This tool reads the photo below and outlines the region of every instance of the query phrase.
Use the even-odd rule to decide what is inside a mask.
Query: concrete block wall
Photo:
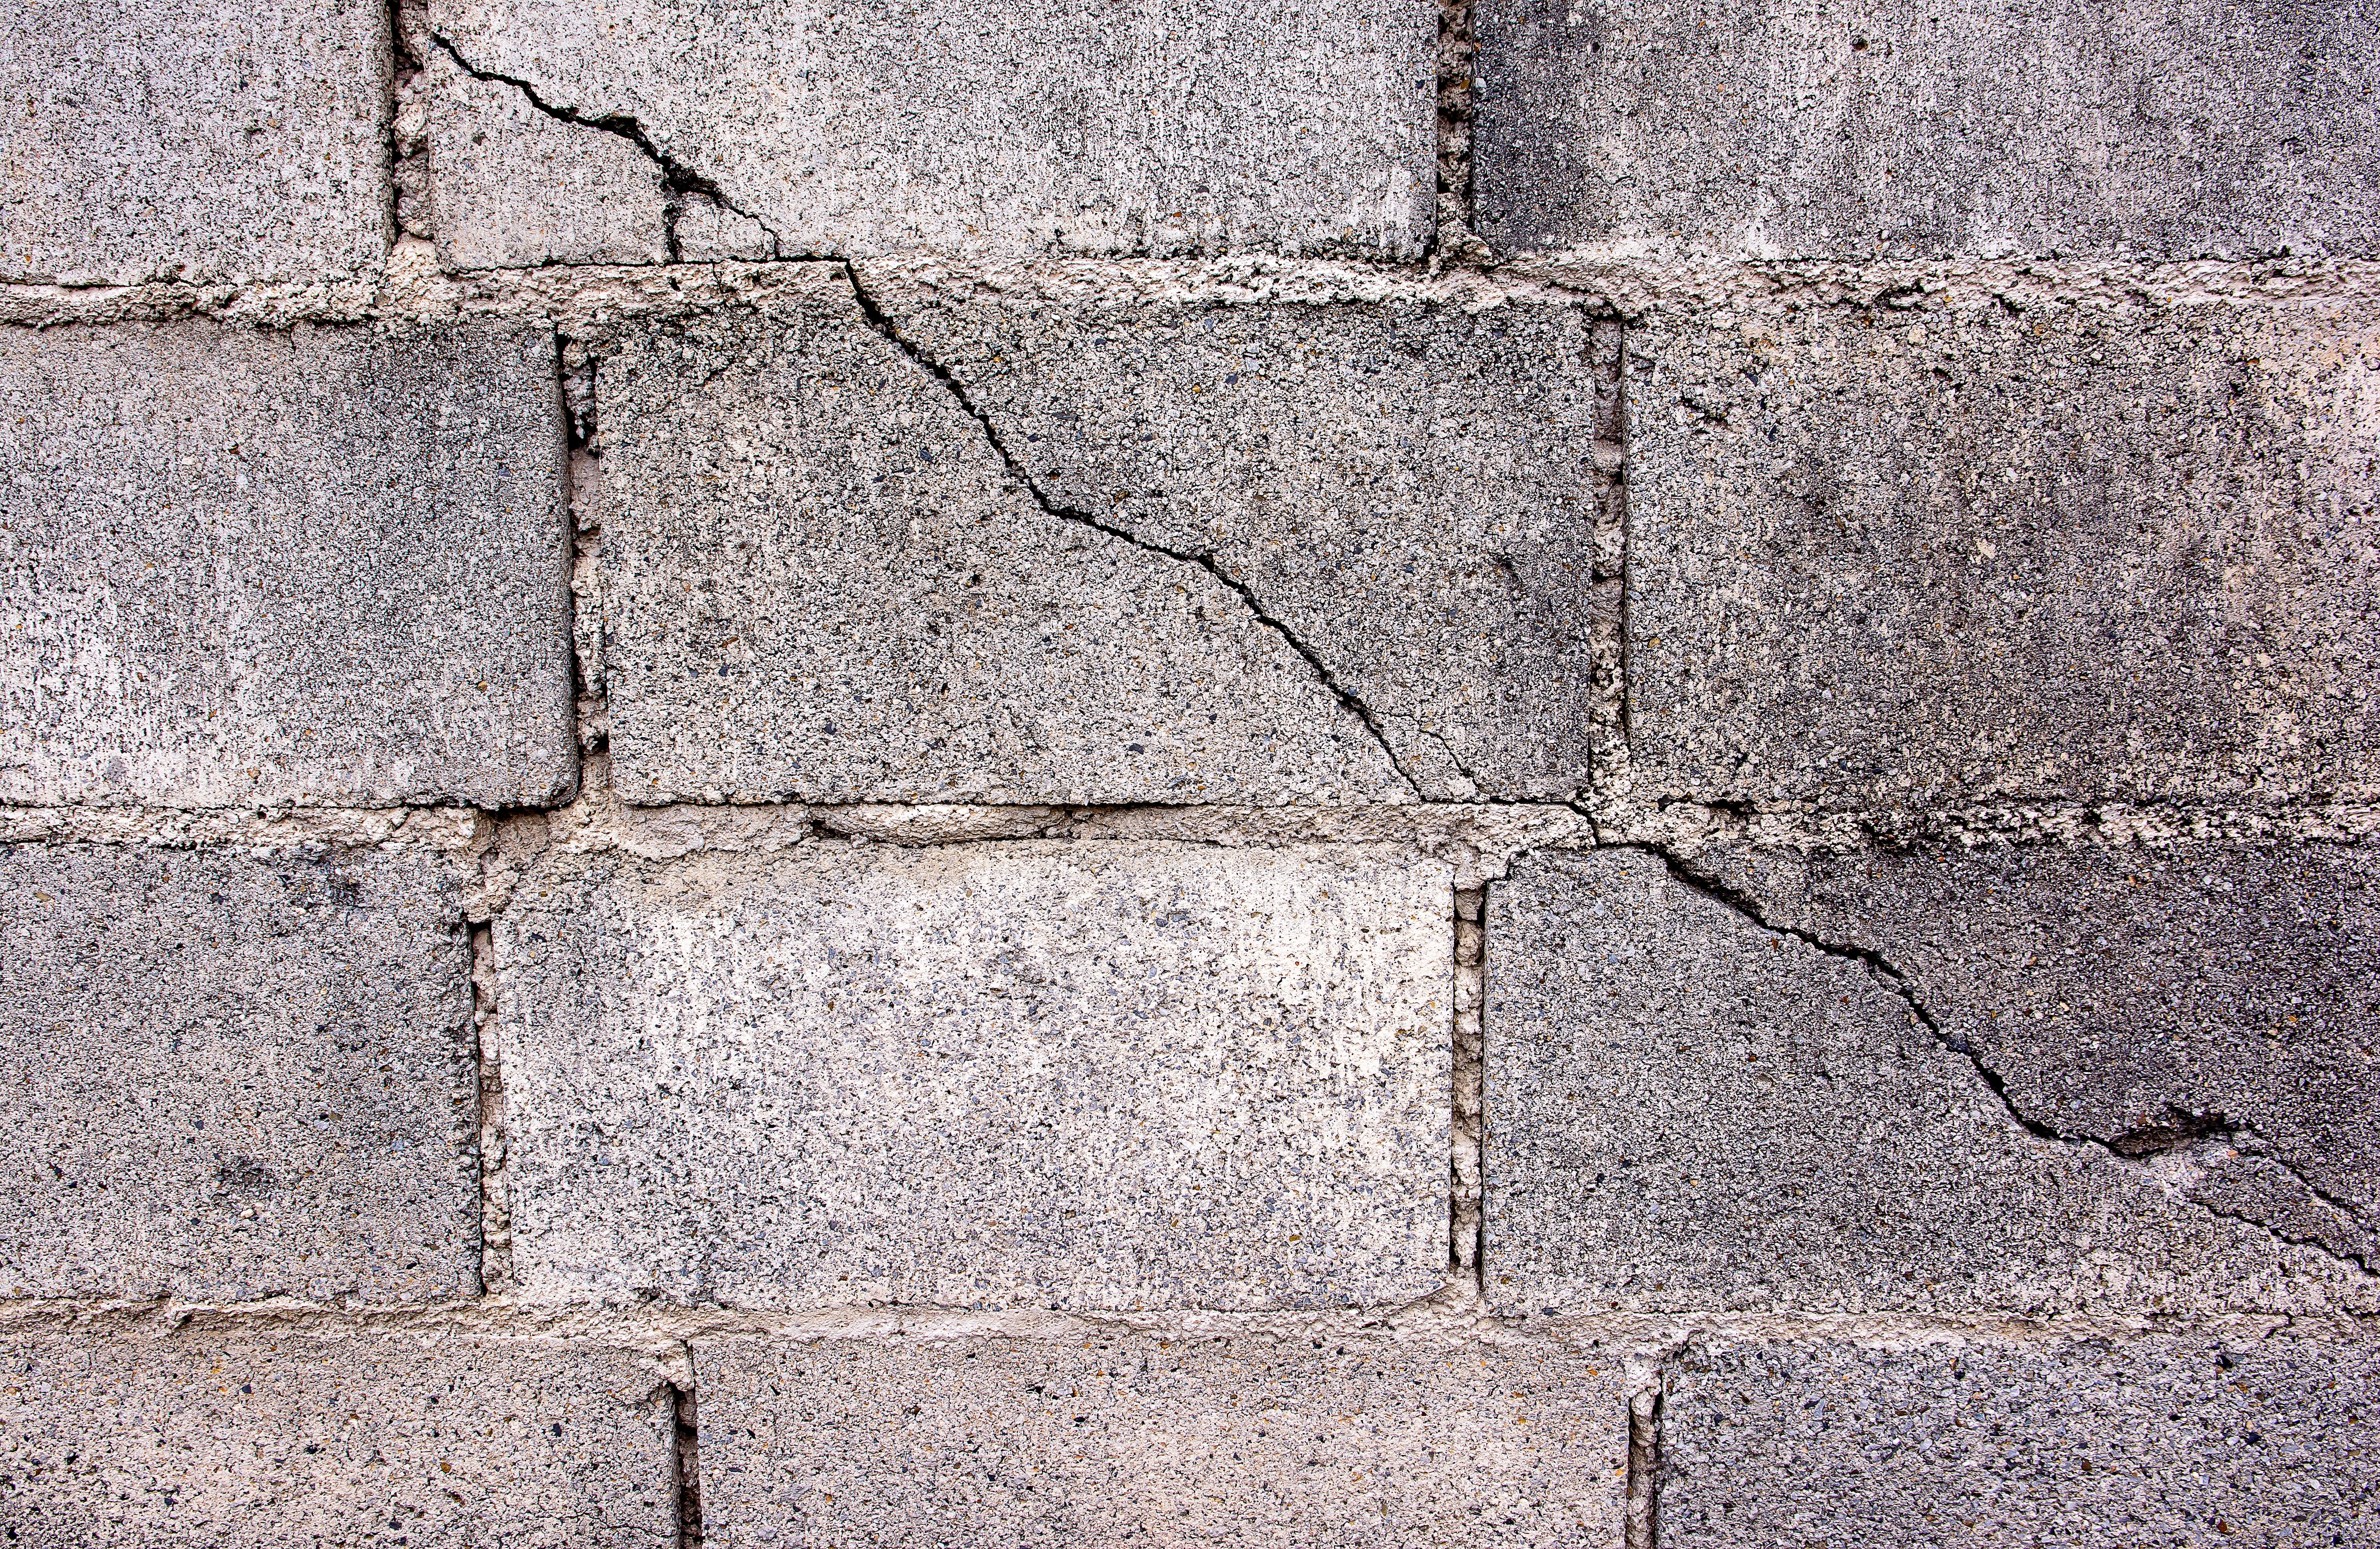
[[[1154,0],[969,12],[783,0],[37,1],[0,21],[0,1531],[20,1545],[1367,1544],[2310,1546],[2380,1543],[2380,12],[2350,5]]]

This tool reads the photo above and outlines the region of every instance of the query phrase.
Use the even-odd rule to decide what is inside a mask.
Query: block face
[[[2369,1441],[2380,1418],[2380,1354],[2369,1340],[2283,1329],[2266,1335],[2147,1336],[2117,1343],[2049,1339],[2027,1345],[1935,1344],[1895,1349],[1803,1344],[1688,1351],[1671,1380],[1662,1414],[1659,1500],[1661,1543],[1671,1545],[1933,1544],[2045,1541],[2095,1549],[2148,1544],[2313,1545],[2380,1542],[2380,1466]]]
[[[10,511],[0,551],[0,801],[181,805],[459,800],[495,806],[552,801],[575,784],[577,751],[570,714],[565,441],[551,333],[488,323],[374,332],[302,327],[281,334],[196,323],[0,334],[0,484]]]
[[[2368,1053],[2380,1040],[2380,855],[2368,846],[2189,842],[2142,847],[2096,845],[1943,846],[1802,856],[1750,851],[1705,858],[1734,885],[1759,897],[1767,919],[1878,952],[1906,975],[1945,1034],[1969,1045],[2026,1115],[2065,1135],[2095,1137],[2131,1155],[2169,1155],[2204,1171],[2183,1192],[2265,1221],[2279,1233],[2380,1267],[2380,1151],[2366,1116],[2380,1107],[2380,1081]]]
[[[286,280],[376,271],[389,242],[386,133],[390,58],[383,9],[320,0],[230,10],[191,0],[34,0],[0,18],[0,165],[8,169],[0,201],[0,281],[137,282],[152,278]]]
[[[2323,310],[2202,306],[2158,311],[1834,312],[1632,335],[1627,641],[1636,794],[1859,808],[1943,807],[1990,800],[2172,799],[2240,807],[2311,795],[2358,798],[2380,781],[2380,701],[2372,694],[2380,560],[2369,467],[2380,414],[2380,347],[2358,322]]]
[[[677,1542],[671,1392],[649,1368],[624,1352],[504,1339],[358,1334],[206,1336],[187,1332],[169,1336],[16,1338],[0,1345],[0,1442],[11,1458],[5,1510],[17,1542],[40,1549],[272,1549],[299,1543],[395,1549],[401,1543],[467,1543],[511,1549],[664,1549]]]
[[[476,70],[529,82],[542,101],[590,119],[633,117],[664,153],[768,226],[787,253],[874,255],[929,250],[993,259],[1035,254],[1339,253],[1407,260],[1421,255],[1434,205],[1436,12],[1390,0],[1318,0],[1287,8],[1232,0],[1138,0],[1123,7],[1004,7],[959,13],[840,9],[810,0],[731,6],[713,0],[628,0],[593,11],[565,0],[435,0],[431,24]]]
[[[0,1201],[0,1295],[244,1299],[271,1296],[432,1301],[479,1290],[479,1193],[469,952],[457,879],[431,858],[351,851],[261,860],[225,854],[115,847],[0,847],[0,1113],[16,1142]]]
[[[1396,1302],[1437,1290],[1446,1273],[1451,925],[1448,871],[1366,853],[1234,851],[1191,845],[1006,843],[908,850],[823,845],[780,860],[552,862],[496,922],[516,1275],[524,1296],[549,1299],[653,1292],[673,1299],[758,1307],[897,1303],[1266,1307]]]
[[[776,1543],[955,1546],[1221,1543],[1530,1544],[1618,1543],[1628,1464],[1626,1402],[1616,1361],[1536,1346],[1449,1346],[1344,1340],[1116,1336],[1041,1341],[995,1339],[785,1344],[726,1338],[696,1345],[706,1539],[734,1548]]]
[[[953,291],[886,294],[903,333],[954,375],[1049,497],[1175,553],[1210,555],[1373,712],[1401,764],[1431,797],[1570,798],[1588,783],[1597,528],[1608,506],[1616,536],[1619,328],[1574,306],[1515,304],[1479,313],[1439,304],[1060,303]]]
[[[1289,642],[1205,569],[1044,511],[1011,480],[982,428],[941,383],[872,330],[833,270],[812,294],[768,314],[744,313],[624,334],[598,366],[607,687],[615,783],[625,800],[1325,802],[1410,799],[1412,792],[1379,743]]]
[[[2100,253],[2156,259],[2252,258],[2275,252],[2367,254],[2380,235],[2380,112],[2367,86],[2380,59],[2380,26],[2361,7],[2243,6],[2213,0],[2154,6],[2069,0],[2016,8],[1977,0],[1944,6],[1891,0],[1817,12],[1731,0],[1660,0],[1651,5],[1483,0],[1475,23],[1480,43],[1475,186],[1481,234],[1507,251],[1588,247],[1661,254],[1769,258]]]
[[[1700,1309],[1886,1311],[2364,1308],[2380,1286],[2364,1269],[2186,1195],[2193,1169],[2037,1137],[2010,1115],[1971,1059],[1946,1044],[1866,963],[1764,928],[1635,851],[1528,858],[1488,894],[1486,1025],[1486,1274],[1491,1304],[1512,1311]]]

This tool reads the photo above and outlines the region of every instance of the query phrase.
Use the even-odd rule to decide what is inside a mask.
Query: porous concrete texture
[[[2040,1541],[2097,1549],[2148,1544],[2338,1545],[2380,1542],[2380,1464],[2368,1439],[2380,1421],[2380,1351],[2366,1330],[2250,1326],[2178,1336],[2053,1338],[2010,1345],[1961,1340],[1882,1348],[1816,1342],[1690,1348],[1677,1363],[1663,1405],[1658,1494],[1659,1543],[1668,1546],[1937,1545]]]
[[[514,83],[549,109],[579,120],[634,124],[657,159],[765,227],[782,256],[875,255],[924,250],[994,260],[1039,254],[1160,255],[1250,251],[1415,259],[1434,224],[1436,11],[1411,0],[1317,0],[1289,8],[1234,0],[1140,0],[1121,8],[1001,6],[965,14],[837,7],[805,0],[732,7],[678,0],[633,0],[597,11],[559,0],[431,0],[431,32],[474,72]]]
[[[2380,777],[2380,665],[2369,624],[2380,589],[2371,468],[2380,408],[2380,335],[2340,308],[2221,306],[1838,309],[1698,319],[1631,335],[1627,644],[1629,725],[1639,795],[1721,801],[1927,809],[1996,801],[2180,800],[2242,807],[2312,797],[2370,800]]]
[[[839,270],[820,265],[815,287],[774,308],[622,330],[595,363],[602,537],[598,569],[614,779],[626,800],[1260,802],[1410,799],[1413,789],[1360,712],[1343,703],[1291,638],[1208,569],[1046,509],[1014,477],[977,421],[929,370],[873,329]]]
[[[1900,983],[1857,956],[1762,927],[1645,852],[1526,858],[1490,892],[1487,922],[1485,1268],[1489,1304],[1514,1313],[1791,1308],[1830,1311],[2369,1311],[2380,1306],[2380,1276],[2191,1194],[2207,1165],[2187,1153],[2143,1160],[2032,1133],[1976,1062],[1925,1020]]]
[[[2366,6],[2058,0],[2015,7],[1987,0],[1785,7],[1753,0],[1477,0],[1476,177],[1479,232],[1500,249],[1581,249],[1769,258],[2092,253],[2248,260],[2280,251],[2368,256],[2380,234],[2380,112],[2370,85],[2380,60],[2380,21]]]
[[[387,10],[351,0],[293,0],[267,6],[225,8],[194,0],[30,0],[0,18],[0,282],[130,283],[150,279],[294,281],[353,275],[378,267],[389,245]]]
[[[398,1549],[399,1545],[465,1544],[540,1549],[674,1549],[677,1544],[674,1393],[650,1362],[628,1351],[529,1340],[406,1334],[209,1333],[0,1337],[0,1504],[14,1542],[46,1549],[272,1549],[296,1543]]]
[[[1596,696],[1593,629],[1605,591],[1615,611],[1619,531],[1618,325],[1573,302],[1472,310],[1447,303],[1226,305],[1185,299],[1044,301],[970,289],[885,289],[878,297],[902,334],[953,376],[1044,498],[1161,549],[1208,558],[1300,643],[1366,711],[1402,768],[1431,799],[1568,799],[1588,788]]]
[[[1451,941],[1447,869],[1358,850],[1251,852],[1185,844],[991,844],[927,848],[824,842],[770,858],[690,858],[667,865],[560,856],[523,879],[495,931],[514,1272],[530,1299],[646,1296],[749,1308],[902,1304],[1266,1308],[1394,1303],[1431,1294],[1446,1282]]]
[[[0,1018],[12,1031],[0,1049],[12,1146],[0,1203],[0,1297],[177,1297],[223,1302],[280,1295],[379,1301],[444,1300],[478,1291],[480,1231],[470,961],[458,868],[427,856],[350,848],[257,860],[237,852],[112,846],[0,846]]]
[[[551,331],[509,321],[383,329],[301,327],[283,332],[194,322],[0,333],[0,482],[9,508],[0,548],[0,800],[27,803],[129,802],[166,806],[463,801],[496,806],[554,801],[574,784],[563,413]]]
[[[1165,1337],[1112,1333],[1051,1340],[980,1338],[788,1344],[728,1338],[696,1344],[706,1540],[735,1549],[785,1542],[957,1546],[1270,1542],[1322,1545],[1620,1543],[1630,1452],[1625,1394],[1617,1361],[1549,1345],[1411,1344],[1357,1337]]]

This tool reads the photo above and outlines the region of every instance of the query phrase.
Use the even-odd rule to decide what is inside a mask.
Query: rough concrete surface
[[[671,1392],[648,1364],[622,1352],[503,1339],[390,1335],[208,1334],[193,1331],[171,1336],[13,1337],[0,1342],[0,1507],[11,1543],[30,1549],[390,1549],[434,1543],[510,1549],[673,1549],[677,1543]]]
[[[1484,1264],[1490,1304],[1515,1312],[1788,1308],[1803,1311],[2284,1311],[2380,1307],[2380,1277],[2189,1198],[2202,1167],[2182,1153],[2141,1161],[2034,1135],[2011,1116],[1973,1063],[1923,1023],[1896,986],[1862,961],[1767,929],[1672,875],[1658,856],[1612,850],[1524,859],[1488,895],[1485,1069],[1487,1130]]]
[[[2096,1549],[2194,1545],[2325,1546],[2380,1543],[2380,1352],[2367,1335],[2313,1327],[2123,1339],[2048,1339],[2011,1346],[1951,1341],[1896,1348],[1808,1343],[1690,1348],[1673,1369],[1660,1422],[1659,1542],[1666,1547],[1760,1545],[1762,1549],[2037,1543]]]
[[[596,366],[603,543],[599,563],[613,775],[625,800],[1337,801],[1410,799],[1411,789],[1363,718],[1342,703],[1294,645],[1206,569],[1045,511],[1010,476],[981,426],[931,372],[872,330],[837,271],[823,267],[811,293],[776,309],[623,331]]]
[[[1594,682],[1591,634],[1601,573],[1618,580],[1619,327],[1570,304],[1512,306],[1479,312],[1439,303],[1235,306],[1193,301],[1065,304],[965,291],[884,290],[879,299],[903,333],[955,378],[1047,498],[1172,552],[1210,555],[1371,712],[1402,765],[1431,798],[1570,799],[1588,785]],[[1599,530],[1615,550],[1598,564]]]
[[[532,1300],[654,1293],[676,1300],[775,1308],[892,1302],[978,1305],[1302,1307],[1402,1301],[1435,1291],[1446,1277],[1452,898],[1445,867],[1351,851],[1234,851],[1197,845],[998,843],[918,850],[830,842],[775,859],[693,859],[669,866],[560,858],[528,876],[495,925],[516,1275]]]
[[[1541,1346],[1447,1345],[1291,1336],[1277,1340],[1116,1335],[1084,1339],[774,1343],[730,1338],[696,1344],[706,1540],[731,1549],[781,1543],[936,1546],[1268,1543],[1335,1545],[1619,1543],[1628,1458],[1627,1402],[1616,1361]]]
[[[2090,252],[2174,259],[2372,251],[2380,229],[2380,106],[2370,84],[2380,68],[2380,18],[2365,5],[2237,4],[2232,0],[2058,0],[1779,6],[1749,0],[1479,0],[1475,196],[1483,236],[1508,250],[1575,248],[1770,258]]]
[[[551,333],[510,323],[273,332],[197,323],[0,332],[0,800],[213,806],[273,802],[549,802],[574,784],[563,423]]]
[[[1903,976],[1946,1037],[1968,1046],[2028,1117],[2064,1135],[2095,1137],[2131,1155],[2180,1154],[2208,1169],[2190,1193],[2265,1220],[2277,1231],[2380,1267],[2380,1147],[2369,1120],[2380,1104],[2380,854],[2366,845],[2180,843],[2145,847],[2082,845],[1942,846],[1811,855],[1750,850],[1709,851],[1696,864],[1755,901],[1762,918],[1836,944],[1876,952]]]
[[[1631,745],[1638,796],[1919,809],[1998,799],[2170,799],[2241,806],[2311,795],[2368,800],[2380,781],[2380,657],[2370,625],[2380,579],[2372,459],[2380,422],[2380,335],[2333,308],[2206,306],[2148,310],[1837,311],[1650,328],[1631,337],[1627,640]]]
[[[1430,229],[1434,202],[1433,82],[1438,18],[1430,6],[1390,0],[1320,0],[1288,7],[1226,0],[1133,0],[1129,5],[997,7],[958,12],[827,6],[816,0],[630,0],[592,9],[563,0],[432,0],[431,25],[477,71],[525,83],[543,104],[587,119],[633,119],[662,158],[706,182],[774,234],[786,256],[927,250],[994,257],[1038,253],[1160,254],[1247,250],[1416,258]]]
[[[437,1300],[478,1291],[480,1214],[469,961],[456,874],[426,858],[353,850],[260,861],[231,854],[105,846],[0,847],[0,1099],[10,1144],[0,1198],[0,1295],[243,1299],[275,1295]]]

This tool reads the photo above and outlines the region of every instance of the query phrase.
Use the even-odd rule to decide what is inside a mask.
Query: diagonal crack
[[[1058,519],[1086,526],[1149,553],[1200,568],[1238,598],[1258,623],[1272,631],[1306,664],[1318,682],[1361,722],[1398,775],[1418,799],[1427,799],[1419,784],[1390,743],[1378,719],[1364,701],[1340,682],[1318,654],[1262,605],[1250,587],[1223,569],[1210,551],[1186,551],[1161,544],[1089,513],[1055,501],[1014,454],[987,413],[977,405],[957,377],[903,334],[873,299],[848,261],[841,263],[861,312],[873,329],[913,362],[937,381],[978,424],[1005,469],[1045,513]]]
[[[1963,1057],[1999,1103],[2008,1117],[2034,1137],[2055,1144],[2096,1146],[2116,1156],[2115,1139],[2084,1132],[2067,1132],[2027,1114],[2017,1104],[2005,1079],[1986,1063],[1968,1040],[1946,1031],[1919,994],[1911,977],[1875,948],[1830,942],[1805,929],[1769,919],[1756,897],[1730,884],[1658,843],[1642,842],[1612,847],[1637,850],[1658,858],[1675,881],[1767,931],[1794,938],[1826,955],[1863,965],[1876,981],[1896,994],[1942,1047]],[[2368,1275],[2376,1271],[2361,1257],[2187,1194],[2189,1202],[2215,1216],[2256,1226],[2279,1241],[2313,1247],[2344,1264]],[[2361,1223],[2360,1213],[2309,1180],[2298,1167],[2267,1153],[2263,1154],[2305,1188],[2310,1195],[2337,1209],[2351,1222]],[[2227,1123],[2218,1116],[2197,1130],[2201,1135],[2252,1136],[2254,1131]]]
[[[460,69],[477,80],[513,87],[533,108],[560,122],[609,133],[630,142],[659,169],[666,197],[663,210],[665,252],[672,262],[682,259],[677,227],[685,197],[691,195],[710,200],[721,208],[751,222],[766,233],[775,252],[783,257],[784,246],[782,237],[764,220],[728,199],[716,181],[671,156],[653,140],[638,117],[623,113],[590,115],[547,101],[528,80],[481,68],[468,61],[450,39],[434,31],[423,34]]]

